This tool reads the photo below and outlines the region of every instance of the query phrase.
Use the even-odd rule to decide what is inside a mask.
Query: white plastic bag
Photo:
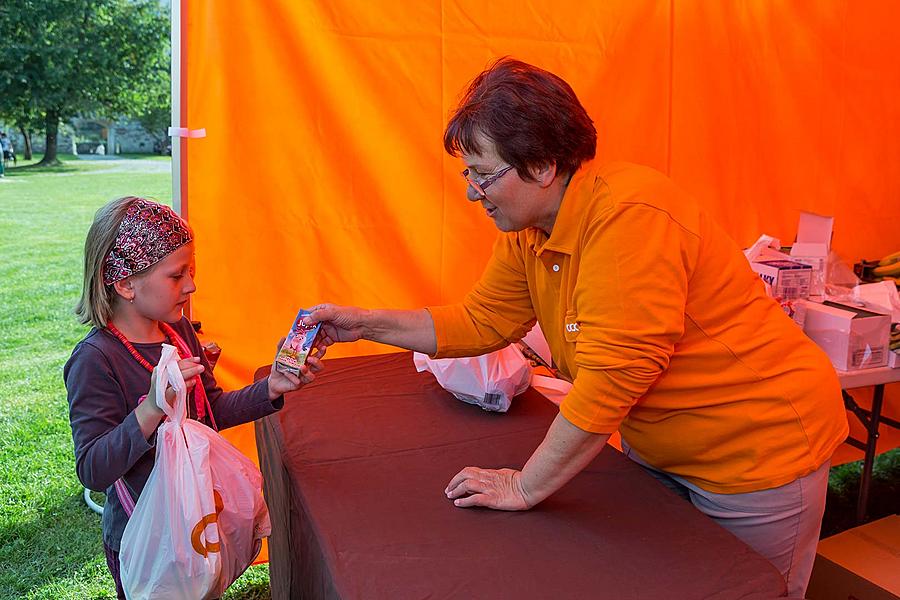
[[[530,366],[516,345],[512,344],[500,350],[476,357],[433,359],[424,354],[414,352],[414,362],[418,372],[427,371],[432,372],[440,385],[459,399],[465,402],[477,405],[486,411],[507,412],[513,397],[525,391],[530,384],[532,372]]]
[[[186,418],[186,391],[175,348],[164,343],[159,365],[157,397],[145,401],[155,401],[169,417],[157,431],[155,465],[124,531],[120,552],[120,573],[127,598],[141,600],[153,598],[192,599],[217,598],[249,566],[260,550],[262,540],[271,530],[268,512],[261,491],[262,477],[255,465],[216,432],[201,423]],[[176,391],[175,407],[170,407],[165,400],[166,379]]]

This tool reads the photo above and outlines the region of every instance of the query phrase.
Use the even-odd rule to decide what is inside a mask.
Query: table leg
[[[270,597],[274,600],[281,600],[296,597],[294,590],[298,577],[293,571],[290,561],[292,532],[289,523],[290,504],[291,500],[290,489],[285,480],[287,476],[285,471],[281,452],[283,440],[277,413],[255,421],[254,426],[260,468],[264,478],[264,494],[268,507],[272,531],[267,543],[269,561]]]
[[[863,471],[861,475],[856,517],[857,524],[862,524],[866,518],[869,490],[876,451],[876,446],[879,435],[879,424],[883,400],[884,384],[875,385],[872,406],[867,425],[868,434],[863,465]]]

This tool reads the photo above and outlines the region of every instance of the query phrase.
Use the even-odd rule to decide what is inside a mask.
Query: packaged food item
[[[202,345],[203,350],[212,371],[213,370],[221,354],[221,347],[213,340]]]
[[[751,263],[751,267],[760,277],[766,283],[771,287],[771,296],[785,300],[805,299],[809,297],[811,281],[812,269],[809,265],[789,260],[764,260]]]
[[[275,361],[276,371],[287,372],[300,376],[300,368],[305,362],[312,348],[321,324],[317,323],[311,326],[307,326],[302,323],[302,319],[311,313],[307,310],[301,309],[298,313],[289,332],[276,357]]]

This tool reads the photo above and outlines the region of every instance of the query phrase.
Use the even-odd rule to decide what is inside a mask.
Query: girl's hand
[[[200,357],[189,357],[178,362],[179,367],[188,391],[192,389],[196,384],[196,376],[200,374],[205,370],[204,366],[200,363]],[[158,376],[158,368],[154,367],[151,377],[151,384],[146,399],[142,404],[149,402],[161,416],[163,412],[156,404],[156,391]],[[170,407],[173,406],[176,396],[175,390],[169,385],[167,380],[167,387],[165,393],[165,398]]]
[[[195,377],[203,372],[205,368],[200,362],[200,357],[190,357],[177,362],[185,381],[187,391],[190,391],[196,383]]]
[[[145,439],[149,439],[156,429],[162,419],[165,415],[164,411],[156,404],[157,382],[159,369],[154,367],[151,377],[150,387],[146,397],[137,407],[134,411],[138,424]],[[173,388],[167,387],[165,394],[165,400],[171,407],[175,400],[176,395]]]
[[[139,406],[149,405],[153,407],[154,414],[158,413],[160,417],[164,415],[163,411],[156,403],[156,399],[159,371],[158,367],[154,367],[151,378],[150,388],[145,399]],[[165,399],[169,406],[173,406],[176,396],[174,388],[168,385],[168,381],[166,381]]]
[[[273,401],[286,393],[294,391],[311,382],[315,379],[315,374],[321,371],[323,367],[320,358],[324,352],[318,352],[314,350],[307,356],[306,364],[300,366],[300,376],[298,377],[291,373],[287,373],[276,370],[275,364],[273,363],[268,380],[268,391],[269,399]],[[283,337],[276,348],[280,348],[285,341]]]

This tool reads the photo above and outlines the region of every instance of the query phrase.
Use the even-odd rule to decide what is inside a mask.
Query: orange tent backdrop
[[[255,368],[271,361],[277,339],[286,333],[298,308],[325,301],[373,307],[409,308],[458,300],[479,275],[496,232],[479,207],[465,201],[460,162],[442,153],[441,134],[448,115],[465,84],[492,59],[508,54],[552,71],[569,81],[597,123],[601,160],[621,159],[647,164],[667,173],[705,205],[739,243],[746,246],[764,232],[792,241],[800,209],[836,216],[833,247],[847,260],[881,256],[900,247],[900,38],[893,29],[894,2],[694,2],[638,0],[570,1],[412,0],[388,3],[354,0],[246,2],[238,0],[181,0],[181,126],[206,129],[209,137],[181,141],[181,201],[197,234],[198,287],[193,308],[207,335],[225,348],[216,374],[226,388],[247,384]],[[331,350],[331,356],[387,351],[385,347],[357,344]],[[238,443],[256,456],[246,429]]]

